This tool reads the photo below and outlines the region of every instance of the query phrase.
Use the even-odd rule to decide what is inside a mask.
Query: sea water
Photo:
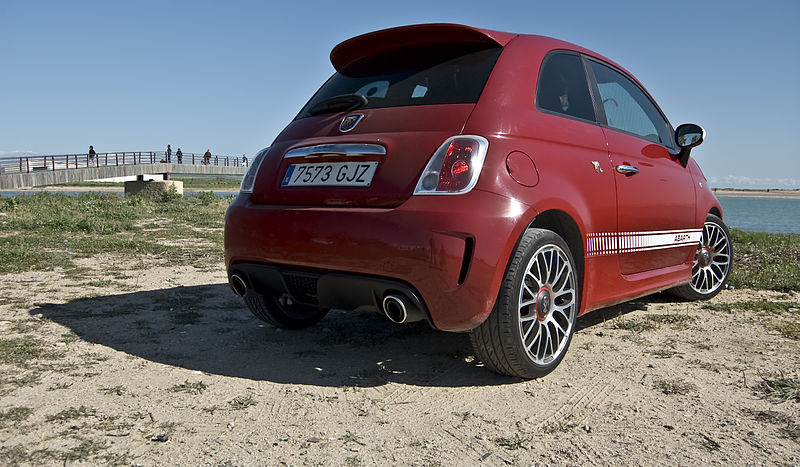
[[[719,199],[722,206],[725,223],[730,227],[741,229],[746,231],[778,233],[800,233],[800,198],[761,198],[721,197]]]

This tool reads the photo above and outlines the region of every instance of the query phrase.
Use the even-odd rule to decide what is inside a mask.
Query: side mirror
[[[678,158],[683,167],[687,166],[690,154],[692,148],[699,145],[704,141],[705,135],[703,128],[695,124],[681,124],[675,131],[675,139],[678,145],[681,149]]]

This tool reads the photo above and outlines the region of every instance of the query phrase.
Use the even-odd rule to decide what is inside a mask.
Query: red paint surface
[[[586,49],[553,39],[482,31],[475,28],[428,25],[373,35],[379,39],[373,44],[367,35],[347,41],[333,50],[332,59],[337,68],[363,53],[387,47],[391,37],[409,37],[412,31],[422,40],[441,40],[448,31],[468,39],[506,45],[477,103],[372,109],[360,111],[365,117],[353,131],[342,135],[337,126],[348,113],[329,114],[295,120],[277,137],[260,168],[253,195],[240,195],[231,205],[226,216],[225,249],[227,268],[242,260],[309,270],[357,273],[404,281],[417,289],[430,312],[435,327],[445,330],[468,330],[480,324],[492,310],[509,259],[523,231],[543,213],[556,212],[566,215],[579,231],[585,251],[588,233],[693,229],[700,229],[708,212],[721,209],[693,159],[684,169],[664,147],[599,125],[538,111],[533,104],[541,61],[550,50],[568,48],[617,65]],[[594,256],[576,255],[576,262],[583,265],[581,314],[689,281],[693,246],[662,251]],[[280,182],[290,162],[281,157],[289,149],[317,144],[345,142],[370,143],[386,146],[386,156],[362,158],[380,162],[371,188],[281,188]],[[481,135],[490,143],[479,181],[470,193],[452,196],[412,196],[422,170],[434,151],[446,138],[460,134]],[[474,253],[463,284],[457,283],[467,237],[474,239]],[[638,166],[640,173],[626,178],[614,170],[619,163]]]

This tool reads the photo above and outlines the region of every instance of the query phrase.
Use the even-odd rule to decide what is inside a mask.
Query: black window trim
[[[540,65],[536,86],[534,93],[534,105],[537,110],[543,113],[581,122],[593,124],[597,125],[597,106],[595,97],[592,92],[592,88],[588,78],[586,65],[582,59],[582,54],[573,50],[565,49],[553,49],[546,54]],[[539,102],[539,86],[542,81],[542,74],[548,61],[555,55],[572,55],[578,57],[583,68],[584,75],[592,102],[595,115],[595,119],[591,120],[578,117],[564,113],[554,111],[540,107]]]
[[[673,155],[677,154],[678,148],[674,140],[674,128],[669,120],[658,105],[645,89],[634,79],[626,72],[611,64],[604,61],[588,55],[581,54],[585,63],[584,67],[587,73],[590,85],[590,90],[594,92],[595,106],[595,111],[598,116],[602,116],[597,123],[603,128],[619,132],[636,137],[653,144],[660,144],[666,148]],[[666,124],[670,140],[670,145],[654,142],[634,133],[608,125],[606,115],[602,103],[596,78],[589,62],[592,61],[607,67],[619,73],[626,78],[640,90],[645,97],[654,107]]]
[[[569,49],[551,49],[545,56],[540,65],[534,97],[535,108],[542,113],[581,122],[593,124],[609,130],[616,131],[635,137],[652,144],[659,144],[664,146],[673,156],[680,152],[674,139],[674,127],[658,105],[646,90],[634,79],[628,73],[609,63],[595,57]],[[618,128],[612,127],[607,124],[607,119],[600,96],[599,89],[594,73],[590,65],[590,60],[606,66],[619,73],[631,81],[653,105],[659,114],[666,122],[671,145],[651,141],[641,136]],[[592,99],[595,116],[595,120],[589,120],[567,114],[545,109],[539,106],[538,95],[543,71],[547,63],[553,56],[559,54],[572,55],[580,57],[589,90],[590,98]]]

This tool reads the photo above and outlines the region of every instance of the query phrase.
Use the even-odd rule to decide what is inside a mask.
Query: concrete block
[[[136,196],[148,199],[159,199],[163,194],[167,192],[174,186],[177,193],[183,195],[183,181],[178,181],[168,180],[166,181],[129,181],[124,183],[124,188],[125,196]]]

